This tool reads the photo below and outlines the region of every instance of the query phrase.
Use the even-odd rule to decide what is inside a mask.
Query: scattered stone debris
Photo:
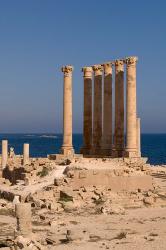
[[[5,221],[2,225],[3,230],[0,229],[0,248],[2,243],[7,247],[14,250],[25,249],[60,249],[59,247],[66,244],[71,249],[75,249],[73,244],[92,244],[99,243],[105,249],[111,249],[111,245],[107,244],[108,242],[121,244],[125,241],[129,241],[132,234],[127,230],[116,231],[116,234],[111,236],[102,234],[97,234],[97,227],[94,234],[93,220],[91,229],[88,220],[92,217],[97,218],[100,224],[100,217],[106,220],[122,220],[128,216],[129,211],[133,211],[133,209],[148,209],[166,205],[166,190],[159,177],[166,176],[166,167],[151,168],[144,159],[133,162],[121,158],[115,159],[87,159],[79,158],[75,161],[70,160],[59,163],[55,160],[51,160],[47,158],[29,158],[29,164],[22,165],[22,156],[18,156],[14,154],[14,149],[11,149],[8,164],[0,180],[0,217],[5,216]],[[158,234],[152,233],[143,238],[148,242],[156,240]],[[143,223],[138,222],[139,225],[145,225],[144,221],[140,219]],[[79,227],[85,221],[84,228]],[[86,224],[89,225],[87,229]],[[0,227],[2,222],[0,221]]]

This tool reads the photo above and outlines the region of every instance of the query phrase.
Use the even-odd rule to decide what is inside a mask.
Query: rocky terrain
[[[6,177],[0,178],[0,249],[69,249],[73,250],[90,249],[165,249],[166,231],[166,216],[165,212],[166,200],[166,170],[165,166],[151,166],[143,160],[132,162],[127,159],[86,159],[80,158],[72,160],[66,160],[59,162],[45,158],[32,159],[28,165],[22,166],[21,156],[17,156],[14,160],[8,161],[8,165],[4,172]],[[19,225],[20,218],[16,218],[15,207],[19,204],[30,204],[32,213],[31,217],[32,227],[32,231],[26,235],[22,235]],[[131,179],[139,182],[131,186],[126,184],[126,177],[128,183]],[[116,180],[115,185],[111,186],[107,180]],[[104,179],[105,185],[99,182],[100,178]],[[148,180],[148,186],[142,180]],[[142,179],[147,177],[151,179]],[[97,185],[94,184],[96,180]]]

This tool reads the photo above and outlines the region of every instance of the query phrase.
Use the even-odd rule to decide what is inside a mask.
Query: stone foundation
[[[90,186],[104,186],[111,189],[113,191],[120,191],[124,190],[129,191],[134,191],[140,189],[144,191],[151,189],[153,189],[152,182],[152,177],[148,175],[144,174],[139,176],[134,175],[132,176],[118,176],[125,173],[126,175],[125,171],[118,169],[120,170],[115,170],[111,171],[107,169],[103,170],[95,169],[91,170],[74,170],[72,174],[74,175],[71,179],[70,185],[74,188],[79,188],[85,186],[85,187]]]
[[[145,158],[128,158],[108,159],[108,158],[104,160],[102,159],[86,159],[87,162],[84,165],[80,164],[72,164],[66,168],[65,173],[69,179],[69,184],[72,188],[76,189],[81,187],[96,186],[102,186],[111,189],[111,191],[134,191],[139,189],[143,191],[153,189],[152,180],[150,173],[151,171],[149,167],[146,163],[147,159]]]

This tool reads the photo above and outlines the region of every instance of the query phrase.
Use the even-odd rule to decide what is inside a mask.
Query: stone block
[[[100,172],[98,170],[93,170],[93,175],[96,175]]]
[[[31,215],[31,204],[29,203],[18,203],[15,205],[15,209],[17,221],[17,235],[21,235],[26,236],[30,235],[32,232]]]
[[[79,171],[79,179],[82,179],[87,177],[87,173],[85,171],[81,171],[80,173]]]
[[[74,193],[72,189],[68,188],[64,188],[63,190],[60,190],[60,200],[65,201],[73,201],[74,197]]]

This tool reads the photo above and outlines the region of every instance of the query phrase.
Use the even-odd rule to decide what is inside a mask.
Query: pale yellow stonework
[[[140,125],[141,121],[140,123],[140,118],[137,118],[136,122],[137,130],[137,149],[138,157],[141,157],[141,130]]]
[[[8,141],[6,140],[2,140],[2,161],[1,166],[2,164],[2,169],[6,167],[7,166],[8,156]]]
[[[65,156],[74,154],[74,151],[72,143],[72,77],[73,67],[69,65],[67,66],[62,67],[62,71],[64,74],[64,80],[63,99],[63,144],[61,148],[61,153],[65,155]]]
[[[136,67],[137,57],[130,57],[125,60],[126,66],[126,113],[126,150],[127,156],[132,157],[137,156],[137,129],[136,120],[137,116],[136,103]]]
[[[17,203],[15,206],[15,210],[17,221],[17,235],[28,236],[32,233],[32,229],[31,216],[31,204],[29,203]]]
[[[23,146],[23,165],[28,165],[29,163],[29,144],[27,143],[26,142]]]

